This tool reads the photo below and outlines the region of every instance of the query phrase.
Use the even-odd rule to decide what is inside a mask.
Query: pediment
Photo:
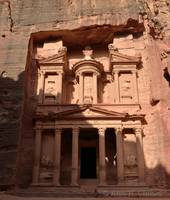
[[[121,118],[125,118],[127,115],[127,113],[120,113],[99,108],[100,107],[88,106],[84,106],[71,110],[65,111],[57,114],[57,118],[67,118],[71,119],[78,118],[114,118],[116,119]]]
[[[75,105],[75,108],[72,108],[72,109],[59,112],[55,112],[49,111],[51,112],[46,111],[46,112],[37,111],[35,114],[35,119],[44,120],[68,120],[68,121],[73,120],[86,120],[90,119],[97,120],[119,120],[123,121],[130,120],[139,120],[144,124],[146,124],[145,115],[141,114],[135,115],[130,115],[127,113],[121,113],[104,109],[98,106],[86,105],[83,106]]]
[[[141,61],[141,57],[132,56],[126,55],[118,52],[114,52],[112,53],[111,54],[111,61],[114,65],[114,63],[119,64],[127,64],[125,63],[132,64],[136,64],[136,65],[140,63]]]
[[[46,64],[51,64],[64,63],[66,59],[66,57],[65,53],[59,53],[61,54],[56,54],[47,58],[46,58],[39,60],[39,62],[41,65]]]

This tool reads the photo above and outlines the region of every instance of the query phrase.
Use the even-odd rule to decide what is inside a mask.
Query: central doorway
[[[80,167],[80,177],[82,185],[85,185],[91,181],[94,183],[94,181],[97,181],[98,177],[98,151],[99,145],[98,134],[98,130],[94,128],[82,128],[81,130],[80,128],[79,141],[79,155],[80,163],[79,161]]]
[[[97,178],[96,167],[96,148],[94,147],[82,147],[81,150],[81,168],[80,175],[81,179],[95,179]]]

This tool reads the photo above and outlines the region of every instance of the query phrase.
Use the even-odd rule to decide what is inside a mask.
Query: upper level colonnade
[[[131,56],[120,53],[115,49],[113,44],[108,44],[108,51],[104,55],[100,54],[101,60],[98,55],[97,59],[94,58],[95,53],[90,46],[86,46],[82,52],[78,52],[75,56],[74,62],[70,63],[70,51],[68,56],[67,48],[63,46],[59,47],[57,54],[50,56],[46,58],[37,58],[38,77],[37,86],[37,92],[38,100],[39,104],[50,104],[54,105],[63,104],[139,104],[138,83],[138,76],[137,76],[141,61],[140,57]],[[82,54],[85,57],[81,58]],[[104,61],[102,62],[102,58]]]

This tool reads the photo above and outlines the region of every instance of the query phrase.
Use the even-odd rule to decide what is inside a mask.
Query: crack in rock
[[[9,29],[11,33],[13,29],[14,22],[12,18],[12,13],[11,4],[10,0],[0,0],[0,3],[5,4],[7,4],[8,12],[8,17],[10,22],[10,26]]]

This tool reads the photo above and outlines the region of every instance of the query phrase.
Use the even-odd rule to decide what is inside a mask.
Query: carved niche
[[[111,44],[107,47],[109,48],[110,60],[110,70],[112,73],[114,77],[114,82],[116,94],[115,98],[115,102],[118,103],[128,104],[131,103],[137,103],[139,102],[138,95],[137,74],[137,72],[140,67],[141,62],[141,58],[140,56],[138,57],[126,55],[123,54],[118,52],[119,51],[115,48],[113,44]]]
[[[123,137],[124,161],[124,168],[125,178],[128,179],[137,179],[138,175],[138,171],[137,156],[137,152],[136,137],[135,135],[131,129],[126,129],[124,132]]]
[[[54,152],[54,132],[51,130],[46,130],[42,135],[42,145],[41,149],[40,166],[40,182],[43,183],[47,183],[52,181],[53,174],[53,170]]]
[[[38,76],[38,85],[37,94],[39,97],[39,103],[44,104],[57,104],[62,103],[63,89],[63,82],[64,74],[67,69],[67,64],[66,53],[67,51],[66,47],[61,47],[58,49],[58,53],[43,59],[42,58],[37,60],[38,65],[38,69],[40,76]]]

